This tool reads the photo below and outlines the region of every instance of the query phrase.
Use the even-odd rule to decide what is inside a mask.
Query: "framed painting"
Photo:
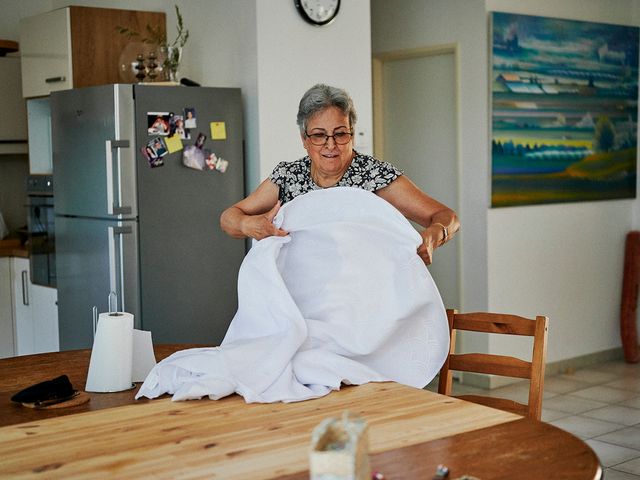
[[[492,207],[629,198],[636,197],[636,170],[637,148],[639,28],[626,26],[558,19],[498,12],[491,12],[491,95]]]

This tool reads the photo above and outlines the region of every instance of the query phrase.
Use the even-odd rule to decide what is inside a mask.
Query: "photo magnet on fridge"
[[[195,108],[191,107],[189,107],[184,109],[185,128],[190,129],[196,128],[197,126],[196,112]]]
[[[169,112],[147,112],[147,133],[150,135],[168,135],[170,131],[170,126],[171,118],[173,114]]]
[[[169,130],[169,136],[178,135],[182,139],[190,139],[190,134],[189,130],[185,128],[184,121],[184,117],[181,115],[174,115],[170,117]]]

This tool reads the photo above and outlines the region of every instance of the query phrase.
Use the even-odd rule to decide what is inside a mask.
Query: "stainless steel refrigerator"
[[[141,85],[106,85],[51,93],[51,121],[55,209],[56,255],[60,344],[61,350],[91,347],[95,315],[110,310],[133,312],[137,329],[151,330],[154,343],[192,343],[219,344],[237,308],[237,274],[245,252],[245,242],[227,237],[219,226],[219,214],[244,196],[243,130],[240,89]],[[182,149],[173,151],[181,145],[151,122],[155,115],[178,130]],[[192,153],[200,149],[199,164],[188,160],[185,151]]]

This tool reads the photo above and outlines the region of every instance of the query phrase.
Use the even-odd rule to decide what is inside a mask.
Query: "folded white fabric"
[[[442,365],[448,351],[449,337],[445,310],[438,291],[426,267],[415,251],[423,240],[408,221],[390,204],[373,193],[349,187],[338,187],[305,194],[284,205],[273,222],[291,233],[286,237],[270,237],[256,243],[243,261],[238,280],[239,308],[220,347],[183,350],[161,361],[150,373],[136,396],[154,398],[168,392],[176,401],[206,396],[216,400],[237,391],[248,402],[299,401],[322,396],[340,387],[340,383],[353,384],[390,380],[421,388],[431,381]]]

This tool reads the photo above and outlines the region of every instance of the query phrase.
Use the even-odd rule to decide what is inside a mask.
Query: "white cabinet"
[[[57,293],[56,289],[31,284],[29,274],[29,260],[24,258],[15,257],[11,258],[11,273],[13,318],[15,355],[23,355],[55,351],[59,350],[57,304]]]
[[[22,96],[21,79],[21,68],[20,57],[8,55],[0,58],[0,101],[0,154],[6,154],[27,153],[27,117],[25,101]]]
[[[72,88],[72,81],[73,77],[71,53],[71,30],[69,8],[63,8],[35,16],[25,18],[20,21],[20,47],[22,59],[22,85],[23,95],[28,98],[47,95],[53,91]]]
[[[12,260],[12,271],[13,313],[16,354],[21,355],[34,353],[34,329],[29,296],[30,292],[29,283],[29,264],[28,259],[14,257]]]
[[[11,273],[11,257],[0,257],[0,358],[5,358],[14,356],[15,352],[14,347],[14,324],[13,319]]]

